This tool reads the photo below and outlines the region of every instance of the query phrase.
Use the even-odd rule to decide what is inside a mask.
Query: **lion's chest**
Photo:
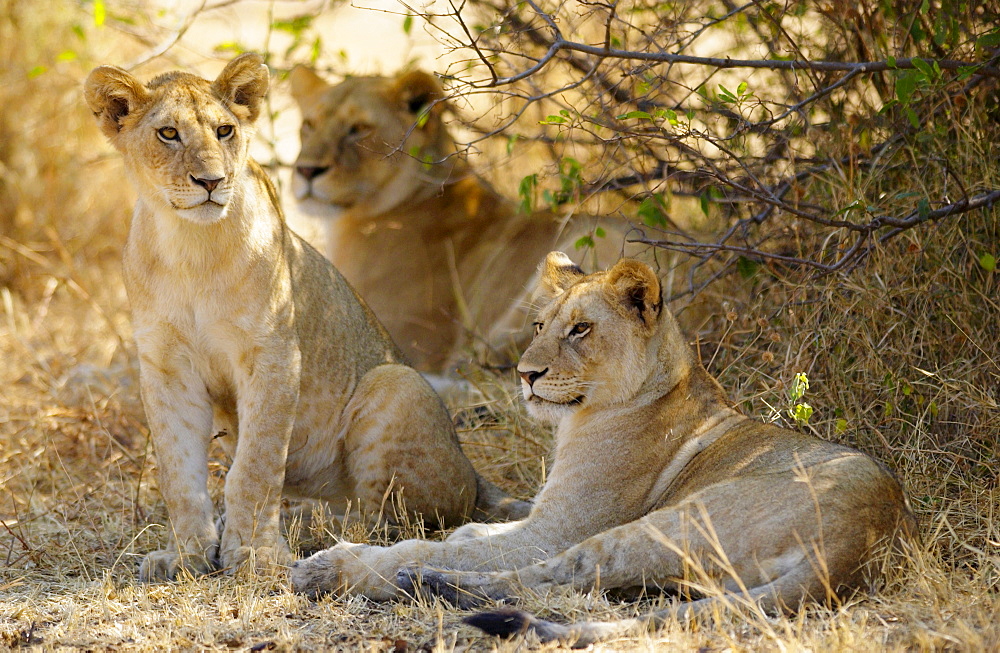
[[[148,361],[168,370],[178,365],[185,365],[194,368],[212,395],[230,394],[235,381],[234,361],[238,361],[251,348],[254,337],[252,330],[240,325],[241,320],[234,320],[233,316],[221,314],[218,307],[191,301],[169,301],[168,297],[179,293],[171,293],[147,309],[133,315],[136,344],[143,362]]]

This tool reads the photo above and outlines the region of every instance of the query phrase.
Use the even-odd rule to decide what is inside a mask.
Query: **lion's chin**
[[[550,401],[533,394],[525,397],[525,401],[528,413],[536,419],[554,425],[558,425],[563,419],[577,411],[583,403],[585,398],[581,395],[568,402],[558,402]]]
[[[189,208],[182,208],[176,209],[177,214],[181,217],[193,223],[201,225],[208,225],[213,224],[221,220],[226,216],[228,209],[228,204],[219,204],[210,200],[196,206]]]

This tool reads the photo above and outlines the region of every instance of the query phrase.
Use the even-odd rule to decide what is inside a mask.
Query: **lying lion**
[[[510,500],[478,476],[461,450],[446,408],[420,375],[409,366],[374,316],[328,261],[287,228],[270,178],[247,154],[270,78],[260,55],[244,54],[231,61],[213,83],[183,72],[165,73],[145,85],[120,67],[100,66],[86,79],[86,99],[105,135],[121,153],[138,198],[124,253],[124,270],[139,358],[142,396],[156,452],[161,488],[172,524],[170,548],[150,553],[141,564],[141,579],[173,578],[181,568],[203,574],[220,565],[232,569],[252,556],[258,563],[287,561],[289,554],[278,525],[281,493],[323,499],[339,510],[350,501],[363,512],[378,511],[390,493],[401,494],[409,511],[441,526],[455,525],[475,516],[517,517],[526,513],[527,504]],[[233,459],[225,484],[225,519],[220,541],[207,488],[209,444],[217,433]]]
[[[295,165],[294,191],[304,211],[324,218],[328,226],[327,255],[384,323],[388,331],[419,370],[438,374],[465,357],[469,344],[490,362],[503,362],[530,337],[526,320],[527,293],[539,259],[556,246],[568,247],[596,226],[594,219],[577,217],[568,231],[562,219],[549,210],[525,214],[470,169],[445,126],[443,92],[433,76],[418,70],[395,77],[352,77],[333,87],[307,68],[299,66],[290,75],[292,93],[302,112],[301,150]],[[608,235],[596,239],[598,263],[609,264],[618,259],[623,239],[611,223],[602,225]],[[576,253],[581,259],[589,249]]]
[[[461,606],[566,585],[582,590],[656,586],[690,595],[711,584],[768,608],[796,608],[805,600],[823,601],[866,587],[878,553],[916,532],[914,520],[900,486],[891,473],[862,452],[744,417],[731,405],[718,384],[695,359],[671,314],[663,309],[660,283],[650,266],[625,258],[608,271],[585,275],[564,254],[556,252],[545,258],[537,297],[544,304],[537,317],[535,338],[518,364],[525,402],[531,415],[556,425],[554,463],[527,519],[500,525],[467,524],[443,542],[408,540],[387,548],[343,543],[296,563],[291,571],[292,586],[299,592],[334,591],[355,593],[382,600],[423,589],[444,596]],[[499,632],[502,625],[540,627],[539,634],[582,645],[633,624],[557,627],[526,617],[493,616],[477,622]],[[682,603],[672,611],[682,614],[716,604],[719,596]]]

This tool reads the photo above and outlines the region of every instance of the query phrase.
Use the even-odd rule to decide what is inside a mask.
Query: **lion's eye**
[[[366,136],[371,132],[371,128],[368,124],[361,123],[351,125],[348,132],[348,138],[355,140],[361,139]]]
[[[163,127],[158,130],[157,134],[160,139],[164,141],[179,141],[179,133],[175,128],[171,127]]]
[[[534,329],[534,333],[536,336],[542,331],[544,324],[541,322],[535,322],[533,323]]]
[[[233,125],[229,124],[225,124],[217,127],[217,135],[220,140],[228,138],[234,133],[234,129]]]
[[[572,327],[568,333],[569,337],[575,337],[579,338],[584,336],[588,334],[593,326],[587,322],[578,322]]]

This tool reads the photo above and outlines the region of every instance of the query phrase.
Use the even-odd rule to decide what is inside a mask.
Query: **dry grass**
[[[25,72],[39,61],[53,62],[75,36],[59,12],[26,12],[4,1],[0,5],[0,49],[7,64],[0,87],[0,398],[0,648],[230,649],[449,650],[519,650],[523,645],[484,639],[460,624],[461,613],[439,602],[376,604],[356,598],[313,601],[290,593],[282,578],[216,576],[157,586],[136,583],[137,560],[164,540],[166,516],[156,488],[155,463],[144,424],[117,255],[124,237],[128,199],[81,105],[77,88],[88,66],[82,43],[80,60],[53,64],[50,71],[29,80]],[[919,516],[924,543],[909,567],[895,571],[883,592],[837,609],[813,609],[787,619],[732,613],[608,643],[605,650],[697,649],[702,650],[1000,650],[1000,395],[1000,277],[979,267],[976,256],[1000,243],[1000,211],[947,220],[891,242],[851,276],[811,280],[794,271],[774,269],[754,281],[721,286],[703,295],[698,310],[681,313],[690,334],[696,334],[704,359],[747,412],[765,417],[788,407],[786,386],[797,372],[806,372],[812,384],[806,399],[817,410],[807,428],[828,439],[852,443],[884,460],[900,474]],[[471,457],[492,479],[524,497],[533,493],[542,478],[550,435],[525,418],[504,380],[484,376],[490,410],[461,433]],[[624,603],[600,594],[563,593],[525,599],[524,608],[561,619],[626,617],[654,608],[661,599]],[[953,164],[996,187],[997,141],[965,135],[965,143],[947,153]],[[319,520],[291,538],[307,549],[333,539]],[[874,180],[874,172],[830,193],[878,192],[877,184],[906,184],[906,179]],[[213,492],[218,498],[226,462],[218,453],[213,462]],[[349,538],[378,537],[348,526]],[[83,165],[77,152],[95,152]]]

